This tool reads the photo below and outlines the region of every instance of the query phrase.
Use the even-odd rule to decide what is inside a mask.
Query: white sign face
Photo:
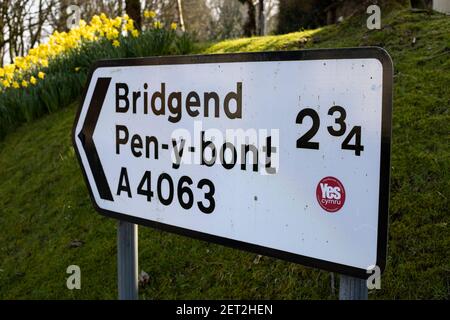
[[[386,250],[392,82],[392,67],[389,56],[380,48],[329,50],[115,60],[100,62],[94,68],[74,127],[73,140],[95,207],[106,215],[317,267],[360,277],[367,277],[366,270],[375,264],[384,269]]]

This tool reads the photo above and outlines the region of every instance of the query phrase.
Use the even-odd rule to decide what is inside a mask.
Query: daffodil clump
[[[177,26],[175,22],[165,26],[153,11],[144,11],[144,21],[141,31],[137,30],[133,20],[126,15],[114,18],[109,18],[104,14],[94,16],[89,23],[81,20],[78,26],[67,32],[55,32],[49,37],[48,41],[30,50],[26,56],[15,58],[13,63],[5,65],[0,71],[0,139],[22,123],[30,121],[69,105],[80,96],[88,76],[88,70],[96,60],[191,53],[193,49],[193,40],[185,33],[176,32]]]
[[[135,28],[133,20],[126,15],[114,18],[109,18],[103,13],[93,17],[89,24],[80,19],[79,25],[67,32],[61,32],[55,31],[49,38],[47,43],[43,43],[34,48],[30,49],[27,55],[23,57],[19,56],[14,58],[14,63],[8,64],[0,69],[0,90],[4,90],[7,88],[25,88],[36,85],[39,81],[44,79],[46,75],[45,71],[49,64],[49,60],[79,48],[83,42],[91,42],[103,39],[109,40],[114,47],[120,47],[120,38],[129,36],[138,37],[140,33]]]
[[[154,20],[157,17],[155,16],[157,16],[155,11],[147,10],[145,10],[144,13],[144,19],[150,20],[150,21],[154,19],[152,26],[155,29],[161,29],[163,28],[163,24],[158,20]],[[177,28],[177,23],[173,22],[170,25],[170,30],[175,31]]]

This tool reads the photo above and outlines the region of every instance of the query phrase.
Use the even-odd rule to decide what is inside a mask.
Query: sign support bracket
[[[119,219],[117,227],[118,269],[118,282],[119,300],[138,300],[138,229],[136,224],[130,223]]]

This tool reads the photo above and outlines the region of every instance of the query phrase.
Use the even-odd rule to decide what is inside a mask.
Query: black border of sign
[[[305,265],[364,279],[368,278],[367,270],[300,255],[271,248],[191,230],[127,215],[103,209],[97,205],[86,174],[75,140],[75,131],[93,73],[97,68],[106,67],[150,65],[167,65],[217,63],[242,62],[275,61],[314,60],[339,59],[354,59],[375,58],[381,62],[383,70],[381,147],[379,205],[377,245],[377,265],[383,273],[386,264],[390,173],[391,130],[392,114],[393,66],[390,56],[384,49],[377,47],[362,47],[358,48],[327,49],[292,51],[283,51],[203,55],[169,56],[103,60],[95,62],[90,71],[81,103],[76,114],[72,131],[72,140],[76,153],[93,205],[98,212],[108,217],[128,221],[132,223],[153,227],[162,230],[228,246]]]

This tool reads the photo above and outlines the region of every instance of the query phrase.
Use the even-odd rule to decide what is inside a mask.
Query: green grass
[[[396,11],[383,18],[383,30],[368,32],[363,19],[353,19],[339,26],[285,35],[227,41],[211,45],[202,50],[207,53],[380,45],[386,48],[393,57],[395,70],[391,195],[388,264],[382,279],[382,289],[368,293],[371,299],[393,298],[448,299],[450,276],[449,206],[450,172],[449,110],[450,102],[450,18],[436,14],[431,15]],[[76,104],[22,126],[0,142],[0,298],[59,298],[63,299],[116,298],[116,222],[94,212],[71,145],[70,134]],[[336,293],[331,290],[331,274],[263,256],[257,264],[256,255],[147,228],[139,227],[139,250],[140,268],[150,275],[149,284],[139,292],[144,299],[181,298],[243,298],[336,299]],[[72,264],[80,265],[82,274],[82,290],[66,290],[66,268]],[[71,248],[70,243],[75,240],[83,241],[82,247]]]

